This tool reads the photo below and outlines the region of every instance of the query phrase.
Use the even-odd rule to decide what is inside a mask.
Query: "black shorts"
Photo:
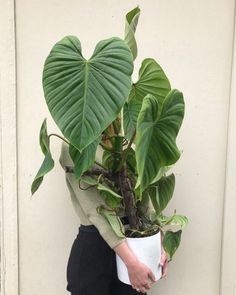
[[[97,228],[93,225],[80,225],[78,234],[73,243],[68,260],[66,273],[67,279],[67,291],[71,292],[71,295],[141,295],[147,294],[139,292],[132,288],[132,286],[124,283],[118,279],[117,274],[115,252],[105,241],[100,234]]]

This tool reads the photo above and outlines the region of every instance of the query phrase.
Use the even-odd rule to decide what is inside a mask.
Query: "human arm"
[[[103,238],[112,249],[127,238],[121,236],[117,236],[106,219],[102,215],[97,212],[97,207],[101,205],[105,205],[105,201],[100,195],[98,191],[93,187],[86,190],[82,190],[79,186],[79,181],[75,177],[74,173],[66,172],[65,177],[66,183],[68,188],[74,205],[75,210],[79,213],[78,215],[82,214],[82,216],[86,223],[94,224]],[[70,156],[69,151],[68,144],[62,141],[60,157],[59,160],[60,164],[65,171],[67,166],[75,166]],[[118,223],[118,220],[113,221]]]
[[[127,241],[124,241],[112,249],[120,256],[121,260],[122,259],[126,266],[128,271],[130,281],[133,287],[133,288],[138,289],[142,292],[145,293],[147,289],[150,289],[152,285],[156,280],[155,276],[149,267],[148,267],[138,259],[136,255],[133,252],[128,245]]]

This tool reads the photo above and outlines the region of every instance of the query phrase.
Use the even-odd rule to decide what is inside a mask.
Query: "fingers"
[[[150,273],[149,271],[146,281],[147,282],[141,283],[141,280],[138,285],[136,282],[136,284],[132,284],[132,287],[138,292],[146,293],[147,291],[147,290],[151,289],[152,283],[157,280],[156,279],[155,276],[151,270],[150,269]]]
[[[145,292],[151,288],[151,285],[147,283],[148,284],[143,285],[145,286],[136,287],[132,285],[133,288],[136,289],[137,292],[147,293]]]
[[[168,259],[166,252],[164,250],[164,248],[161,254],[160,264],[162,267],[162,274],[161,278],[165,277],[167,275]]]
[[[153,272],[150,270],[150,273],[149,271],[148,275],[152,282],[156,282],[156,278]]]

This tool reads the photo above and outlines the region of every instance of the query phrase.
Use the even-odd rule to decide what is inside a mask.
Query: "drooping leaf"
[[[80,179],[81,181],[89,185],[94,185],[95,187],[98,183],[99,182],[98,179],[99,176],[96,175],[95,177],[95,175],[91,176],[86,175],[82,175]]]
[[[111,226],[113,230],[116,234],[119,237],[123,238],[126,236],[123,234],[125,231],[124,227],[123,225],[119,217],[120,216],[117,216],[115,212],[108,210],[107,210],[101,206],[97,208],[98,213],[104,216]]]
[[[164,236],[163,243],[163,247],[164,249],[168,255],[170,260],[172,260],[174,254],[179,246],[181,239],[182,230],[180,230],[175,232],[169,231],[167,231]]]
[[[157,215],[161,213],[166,207],[171,199],[174,191],[175,183],[175,177],[173,173],[172,174],[168,176],[164,176],[158,181],[152,185],[148,188],[148,192],[152,202],[154,208],[155,208]]]
[[[187,226],[188,222],[188,218],[184,215],[181,215],[175,214],[171,216],[166,218],[164,224],[167,225],[177,225],[181,227],[181,229],[183,229]]]
[[[154,59],[150,58],[146,58],[142,63],[141,67],[139,71],[139,78],[137,82],[133,84],[128,100],[124,106],[124,129],[126,137],[130,139],[133,133],[136,128],[137,118],[141,108],[144,97],[148,94],[151,94],[157,98],[159,104],[162,104],[166,96],[171,89],[170,83],[166,75],[161,67]]]
[[[49,138],[47,132],[47,118],[45,118],[42,124],[40,129],[39,140],[40,146],[42,151],[45,156],[48,151],[49,153]]]
[[[121,202],[123,198],[123,197],[118,194],[111,189],[104,185],[100,183],[99,183],[97,187],[97,188],[100,192],[101,195],[104,199],[107,205],[112,208],[116,208]]]
[[[47,153],[46,154],[44,160],[40,168],[35,177],[31,186],[31,191],[32,195],[36,192],[42,182],[45,175],[46,174],[53,169],[54,165],[54,160],[53,160],[50,152],[49,152]]]
[[[133,61],[131,52],[125,41],[115,37],[100,41],[97,45],[91,58],[87,61],[82,55],[80,41],[76,36],[66,36],[54,45],[44,64],[43,75],[43,86],[45,98],[50,112],[54,120],[64,135],[80,152],[88,145],[95,141],[105,128],[117,117],[129,94],[131,87],[131,76],[133,69]]]
[[[129,47],[130,48],[133,55],[133,60],[135,60],[137,56],[137,45],[135,37],[136,27],[137,29],[138,20],[140,15],[140,11],[139,7],[137,7],[135,8],[126,14],[125,31],[125,38],[124,38]]]
[[[182,93],[177,90],[172,90],[166,97],[163,102],[161,109],[157,99],[151,95],[147,95],[144,99],[142,107],[138,117],[137,123],[136,146],[135,152],[136,156],[138,175],[138,177],[135,188],[140,187],[140,192],[144,191],[156,176],[161,168],[167,166],[174,164],[180,158],[180,152],[176,144],[176,138],[182,123],[184,115],[184,102]]]
[[[49,144],[49,137],[47,133],[47,126],[46,117],[41,125],[39,138],[40,146],[42,151],[45,156],[43,162],[34,179],[31,185],[31,197],[37,190],[41,184],[45,175],[46,174],[53,169],[54,165],[54,161],[51,154]]]
[[[71,144],[69,146],[69,153],[74,163],[74,171],[76,179],[79,180],[82,174],[86,171],[94,164],[96,153],[97,147],[99,143],[101,140],[101,134],[96,140],[84,148],[81,152]]]
[[[116,208],[121,202],[123,198],[123,197],[118,194],[105,184],[100,182],[98,175],[95,179],[94,175],[93,177],[85,175],[84,174],[81,178],[82,181],[87,184],[90,185],[96,186],[96,188],[100,193],[100,194],[104,199],[107,205],[112,208]]]

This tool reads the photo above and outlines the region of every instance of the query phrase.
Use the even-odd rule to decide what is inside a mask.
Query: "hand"
[[[145,293],[146,289],[150,289],[152,284],[157,281],[154,274],[148,266],[147,266],[139,260],[129,247],[127,242],[126,240],[124,241],[113,248],[115,252],[119,255],[124,262],[127,268],[129,277],[132,287],[138,291],[138,292],[142,292]]]
[[[138,260],[136,260],[136,262],[134,264],[127,267],[130,281],[132,285],[132,287],[138,291],[139,292],[145,293],[147,290],[151,288],[151,286],[156,280],[155,276],[149,267],[148,268],[145,264]]]
[[[162,245],[161,256],[160,264],[162,267],[162,275],[160,279],[161,279],[167,275],[168,259],[167,253],[165,251]]]

